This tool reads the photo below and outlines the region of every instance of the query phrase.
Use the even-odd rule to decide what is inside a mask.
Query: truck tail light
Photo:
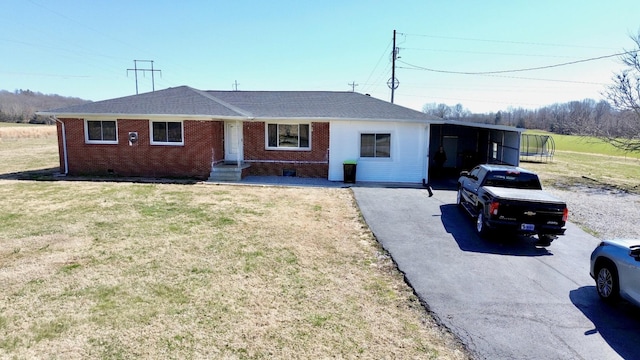
[[[498,213],[499,203],[497,202],[492,202],[489,207],[489,213],[494,216],[496,216]]]
[[[563,214],[562,221],[566,222],[568,220],[568,216],[569,212],[568,208],[566,208],[563,210]]]

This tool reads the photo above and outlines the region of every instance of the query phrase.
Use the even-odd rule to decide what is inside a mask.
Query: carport
[[[444,120],[440,123],[432,123],[430,127],[429,152],[430,168],[434,168],[433,157],[441,145],[444,149],[447,158],[443,168],[448,173],[457,173],[461,170],[469,169],[480,163],[498,163],[519,166],[519,161],[521,134],[527,129],[508,126],[474,123],[452,120]]]

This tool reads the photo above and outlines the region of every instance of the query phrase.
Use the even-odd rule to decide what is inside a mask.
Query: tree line
[[[630,123],[634,120],[628,113],[616,110],[605,100],[584,99],[580,101],[573,101],[565,103],[558,103],[533,110],[520,108],[512,108],[494,113],[476,114],[467,110],[460,104],[449,106],[445,104],[428,104],[423,107],[423,112],[448,120],[457,120],[496,125],[504,125],[530,129],[537,129],[565,135],[595,135],[598,130],[606,129],[608,133],[614,136],[622,136],[626,133]]]
[[[66,97],[58,95],[44,94],[28,90],[19,89],[12,92],[4,90],[0,90],[0,122],[27,123],[37,123],[41,124],[48,123],[52,123],[52,120],[47,117],[39,116],[35,114],[38,111],[48,110],[86,103],[89,101],[73,97]]]

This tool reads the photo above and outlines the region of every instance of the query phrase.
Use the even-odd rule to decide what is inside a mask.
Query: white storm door
[[[242,122],[236,121],[231,121],[229,122],[225,122],[225,162],[235,162],[235,163],[243,161],[243,145]]]

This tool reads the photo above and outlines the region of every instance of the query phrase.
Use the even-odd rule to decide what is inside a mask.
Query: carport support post
[[[430,156],[430,143],[431,125],[427,125],[425,129],[426,133],[425,137],[427,141],[425,146],[426,152],[424,168],[425,172],[425,176],[422,181],[423,185],[427,190],[429,194],[429,197],[432,197],[433,195],[432,189],[429,183],[429,178]]]
[[[429,194],[429,197],[432,197],[433,195],[432,189],[428,181],[428,166],[426,170],[426,178],[424,178],[422,183],[423,185],[427,190]],[[429,159],[428,155],[427,158],[427,164],[429,160]]]

